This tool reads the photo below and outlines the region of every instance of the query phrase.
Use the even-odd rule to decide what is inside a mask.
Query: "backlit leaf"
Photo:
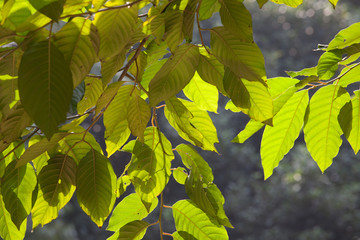
[[[242,0],[220,0],[221,7],[219,12],[222,22],[226,29],[241,39],[245,39],[247,41],[252,41],[252,23],[251,16],[249,12],[245,7],[242,2]]]
[[[341,110],[339,115],[338,118],[339,118],[339,122],[343,131],[355,154],[357,154],[360,148],[360,106],[359,101],[360,103],[360,98],[359,96],[360,94],[359,90],[355,90],[357,91],[354,91],[354,95],[351,100],[351,102],[347,103]],[[350,103],[350,107],[344,112],[345,107]]]
[[[117,232],[107,239],[108,240],[126,240],[130,239],[134,240],[138,240],[142,239],[146,232],[146,231],[150,224],[144,221],[140,220],[137,220],[130,222],[125,225]]]
[[[34,207],[33,205],[32,213],[33,229],[39,224],[44,225],[57,218],[59,210],[63,208],[70,200],[74,193],[76,180],[75,179],[77,164],[71,157],[61,154],[57,154],[49,159],[47,165],[42,168],[38,175],[38,181],[39,187],[38,194]]]
[[[179,47],[175,51],[173,56],[167,60],[160,70],[154,77],[150,83],[149,89],[149,94],[150,106],[152,107],[164,100],[166,100],[175,95],[184,87],[186,86],[193,76],[197,67],[199,60],[199,52],[197,46],[189,44],[184,44]]]
[[[76,185],[77,189],[76,194],[79,205],[83,210],[92,220],[95,223],[100,227],[111,212],[115,202],[116,197],[115,193],[116,189],[116,176],[109,160],[99,152],[93,149],[91,149],[85,157],[80,162],[76,174]]]
[[[329,0],[329,1],[333,6],[335,8],[338,1],[339,0]]]
[[[144,100],[139,96],[134,93],[130,98],[129,100],[127,112],[127,118],[129,125],[129,127],[133,135],[138,137],[139,141],[143,142],[144,138],[144,132],[149,121],[151,116],[151,110],[147,102]]]
[[[264,82],[265,76],[266,76],[264,64],[264,59],[260,50],[254,42],[250,42],[242,41],[234,35],[229,31],[223,27],[216,27],[211,30],[211,48],[214,54],[219,60],[222,63],[233,71],[238,77],[246,79],[250,81],[255,81]]]
[[[341,87],[333,85],[328,85],[318,90],[313,96],[310,101],[307,114],[305,120],[304,133],[306,145],[311,155],[318,165],[323,173],[332,163],[332,160],[337,154],[342,141],[341,136],[342,132],[337,118],[341,108],[350,99],[349,95],[345,89]]]
[[[355,23],[350,26],[338,32],[336,36],[334,38],[329,44],[327,49],[328,51],[336,49],[342,49],[349,46],[353,44],[360,43],[360,23]]]
[[[319,79],[323,80],[327,80],[331,78],[334,75],[338,68],[338,62],[342,60],[342,52],[339,50],[332,50],[334,51],[330,51],[323,53],[318,62],[317,71],[317,73],[319,77]]]
[[[211,18],[214,13],[220,10],[220,5],[218,1],[216,0],[208,0],[206,1],[202,1],[201,4],[199,11],[199,20],[205,20]]]
[[[269,126],[266,126],[263,134],[260,151],[261,155],[265,178],[266,179],[271,176],[275,167],[277,167],[280,161],[284,156],[293,146],[295,141],[298,137],[304,121],[304,117],[309,99],[307,89],[294,94],[285,104],[273,119],[273,127]]]
[[[158,132],[155,127],[149,127],[145,130],[144,137],[144,144],[136,140],[132,151],[132,157],[130,165],[128,169],[128,174],[134,186],[135,190],[140,197],[146,208],[150,209],[151,201],[155,198],[162,192],[169,179],[171,173],[170,169],[173,156],[171,144],[163,134]]]
[[[85,77],[89,72],[93,66],[97,59],[97,55],[99,50],[100,40],[97,31],[92,23],[89,19],[81,18],[74,18],[63,27],[62,27],[60,31],[55,34],[55,44],[58,48],[64,55],[65,61],[69,64],[72,74],[73,78],[74,86],[77,86]]]
[[[94,25],[97,27],[101,41],[99,55],[101,60],[105,60],[110,58],[120,53],[130,40],[137,23],[137,19],[138,9],[135,5],[129,8],[124,8],[116,9],[109,11],[100,12],[95,15]]]
[[[175,227],[178,232],[182,231],[188,233],[185,235],[189,235],[195,239],[211,239],[215,240],[222,239],[228,239],[227,233],[224,227],[215,223],[199,208],[190,200],[180,200],[172,206],[173,214],[175,222]],[[187,236],[185,239],[192,239]]]
[[[1,181],[1,192],[5,206],[11,216],[11,218],[15,225],[19,228],[26,219],[30,213],[32,206],[32,201],[31,197],[36,185],[36,176],[33,168],[29,163],[19,168],[15,168],[16,162],[11,162],[7,167],[4,175]]]
[[[216,129],[212,121],[207,112],[198,108],[195,103],[186,100],[180,99],[179,99],[184,105],[191,113],[193,117],[190,119],[190,123],[203,135],[203,142],[204,146],[202,147],[205,151],[206,150],[217,152],[216,147],[215,149],[214,144],[219,142]]]
[[[339,76],[343,76],[338,80],[338,85],[343,86],[341,87],[346,87],[350,84],[360,81],[360,66],[355,63],[356,64],[348,65],[350,66],[345,66],[340,73]]]
[[[165,17],[165,31],[164,38],[168,46],[171,51],[172,52],[176,51],[178,45],[182,42],[184,38],[184,34],[182,30],[183,28],[183,16],[182,11],[176,10],[170,10],[172,11],[167,11]]]
[[[239,143],[243,143],[254,134],[260,130],[265,124],[251,119],[247,124],[243,130],[232,140],[232,142]]]
[[[295,8],[301,4],[302,4],[303,1],[301,0],[270,0],[278,4],[285,4],[291,7]]]
[[[217,113],[218,103],[218,91],[216,87],[209,84],[202,80],[196,72],[194,76],[192,79],[189,83],[190,84],[186,85],[183,91],[186,97],[187,97],[200,107],[201,109]]]
[[[155,208],[158,204],[158,198],[154,198],[152,202],[151,207],[149,213],[143,204],[139,196],[135,193],[133,193],[124,198],[115,208],[110,218],[109,223],[107,230],[112,231],[119,231],[121,227],[122,227],[128,223],[137,220],[141,220],[150,214]]]
[[[64,59],[63,55],[52,42],[44,41],[33,45],[25,51],[19,69],[19,76],[18,83],[20,98],[26,111],[49,139],[58,130],[58,124],[65,121],[67,112],[72,96],[73,84],[71,72]]]
[[[172,173],[175,180],[180,184],[184,185],[188,176],[188,175],[185,168],[181,167],[177,167],[174,171],[173,169],[173,173]]]
[[[40,1],[34,0],[29,0],[30,3],[40,12],[55,21],[59,21],[58,20],[63,11],[63,6],[65,2],[65,0],[44,0]]]
[[[85,80],[85,92],[83,97],[80,102],[78,102],[77,108],[78,114],[82,114],[86,112],[86,110],[87,110],[93,107],[97,102],[97,101],[103,92],[103,86],[102,82],[99,78],[91,77],[86,77]]]

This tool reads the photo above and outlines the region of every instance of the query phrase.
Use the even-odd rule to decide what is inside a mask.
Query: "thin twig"
[[[95,12],[88,12],[76,14],[72,14],[60,17],[59,19],[69,18],[70,17],[76,17],[86,15],[91,15],[97,13],[111,10],[124,8],[128,8],[142,1],[143,0],[135,0],[137,1],[132,2],[122,5],[116,6],[112,6],[101,9]]]
[[[164,234],[161,221],[162,219],[163,203],[163,192],[161,192],[160,199],[160,207],[159,216],[159,220],[158,218],[159,224],[160,234],[161,240],[163,240],[163,234]]]
[[[203,0],[200,0],[197,7],[196,12],[196,20],[198,28],[198,30],[201,42],[203,46],[208,53],[210,55],[211,55],[210,51],[207,48],[204,42],[203,37],[201,31],[201,29],[199,17],[199,12],[202,1]]]

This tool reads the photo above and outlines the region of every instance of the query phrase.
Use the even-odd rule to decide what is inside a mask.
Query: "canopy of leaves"
[[[343,133],[356,154],[359,150],[359,92],[350,90],[349,85],[358,82],[360,43],[359,22],[342,30],[325,46],[321,47],[322,54],[316,66],[296,72],[288,72],[290,77],[267,78],[264,58],[260,49],[254,41],[251,15],[241,0],[200,1],[196,0],[157,1],[143,0],[126,1],[120,0],[53,0],[41,1],[13,0],[0,2],[0,147],[1,151],[0,174],[0,235],[4,240],[24,238],[27,219],[31,212],[32,228],[52,222],[72,197],[75,191],[79,205],[95,224],[101,227],[109,216],[108,230],[115,233],[108,239],[142,239],[149,227],[159,224],[161,237],[165,235],[178,239],[228,239],[226,228],[232,226],[223,208],[224,198],[216,185],[210,166],[199,154],[196,147],[217,153],[218,133],[208,112],[218,113],[219,92],[230,100],[225,108],[245,114],[251,119],[245,129],[232,141],[241,143],[265,126],[260,150],[265,179],[271,176],[281,160],[290,150],[303,128],[307,148],[321,171],[326,171],[341,147]],[[190,200],[180,200],[171,206],[164,205],[163,194],[172,175],[185,190]],[[108,158],[118,150],[131,154],[131,160],[118,178]],[[162,226],[162,211],[164,207],[171,209],[176,229],[173,234],[164,232]],[[164,122],[168,122],[183,140],[192,145],[181,144],[176,147],[162,131]],[[105,153],[90,131],[101,119],[104,124]],[[221,22],[209,29],[203,28],[204,20],[209,19],[218,12]],[[277,4],[284,4],[294,8],[302,4],[301,0],[271,0]],[[130,183],[136,191],[126,197],[113,209],[117,199],[123,194]],[[158,206],[160,210],[157,221],[150,223],[146,217]],[[210,35],[210,46],[205,45],[203,36]],[[258,0],[259,7],[270,3],[266,0]],[[199,35],[201,41],[194,41],[193,32]],[[181,156],[182,163],[173,160],[178,157],[174,152]],[[334,8],[337,0],[328,0]],[[90,125],[83,122],[88,117]]]

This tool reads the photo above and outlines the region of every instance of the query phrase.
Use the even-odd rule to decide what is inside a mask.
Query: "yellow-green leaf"
[[[77,164],[71,157],[61,154],[57,154],[50,158],[47,163],[38,174],[38,182],[39,186],[37,198],[35,204],[32,209],[32,213],[33,229],[40,224],[42,226],[57,218],[59,210],[63,208],[70,200],[74,193],[76,180],[75,179]]]
[[[168,59],[166,63],[162,67],[159,71],[154,77],[150,83],[149,88],[149,98],[151,107],[156,106],[160,101],[166,100],[175,95],[183,88],[187,85],[193,76],[197,67],[199,60],[199,55],[198,47],[194,45],[190,44],[184,44],[177,48],[172,57]]]
[[[271,176],[275,167],[277,167],[280,161],[289,150],[293,147],[294,143],[298,136],[303,125],[305,112],[308,104],[309,99],[307,89],[294,94],[285,104],[273,119],[273,126],[266,126],[262,137],[261,150],[260,150],[265,179]]]
[[[211,30],[211,48],[214,54],[219,60],[222,63],[233,71],[238,77],[246,79],[250,81],[255,81],[264,82],[265,76],[266,76],[263,56],[259,48],[255,43],[250,41],[248,42],[240,39],[234,35],[224,27],[216,27]]]
[[[147,229],[150,225],[149,223],[141,220],[136,220],[131,222],[130,222],[123,226],[119,231],[115,233],[110,237],[106,240],[130,240],[128,239],[134,240],[138,240],[142,239],[145,234]]]
[[[149,209],[153,198],[157,197],[163,190],[169,179],[171,172],[170,168],[171,166],[171,162],[174,157],[172,150],[171,144],[167,138],[154,127],[149,127],[145,130],[144,137],[144,144],[136,140],[132,150],[131,148],[132,157],[130,165],[128,169],[128,174],[134,186],[135,190],[140,197],[146,208]]]
[[[337,154],[342,141],[341,137],[342,133],[338,120],[338,114],[345,103],[349,101],[350,97],[346,90],[341,87],[333,85],[328,85],[318,90],[311,99],[305,120],[304,133],[306,145],[311,155],[323,173],[332,163],[332,160]]]
[[[139,96],[134,93],[130,98],[130,100],[128,104],[127,114],[127,118],[129,125],[129,127],[133,135],[138,137],[139,141],[143,142],[144,140],[144,132],[149,121],[151,116],[151,111],[150,107],[146,101]]]
[[[302,4],[303,1],[301,0],[270,0],[278,4],[285,4],[291,7],[295,8],[301,4]]]
[[[96,224],[101,227],[113,208],[116,197],[115,193],[116,189],[116,176],[109,160],[99,152],[93,149],[91,149],[85,157],[80,162],[76,172],[76,185],[77,189],[76,194],[79,205],[83,210],[92,220]]]
[[[243,143],[254,134],[260,130],[265,124],[251,119],[247,124],[243,130],[232,140],[232,142],[237,143]]]
[[[174,220],[176,229],[179,233],[182,232],[186,232],[184,239],[207,239],[211,240],[228,239],[227,233],[224,227],[218,224],[213,222],[212,219],[190,200],[180,200],[172,206]]]
[[[78,102],[77,108],[78,114],[83,114],[87,110],[95,106],[97,102],[97,101],[103,92],[103,85],[101,79],[93,77],[86,77],[85,80],[85,92],[83,97],[80,102]]]
[[[360,43],[360,23],[355,23],[350,26],[338,32],[337,34],[334,38],[329,44],[327,50],[342,49],[349,46],[353,44]]]
[[[97,55],[99,50],[100,40],[99,36],[95,27],[90,20],[80,17],[78,17],[73,19],[69,22],[58,32],[54,35],[55,44],[64,55],[65,61],[69,64],[72,74],[75,88],[80,82],[82,82],[93,66],[97,59]]]
[[[198,76],[197,71],[189,84],[184,87],[183,91],[186,97],[193,101],[201,109],[217,113],[218,103],[218,98],[219,96],[218,91],[216,87],[207,83],[201,79],[199,75]]]

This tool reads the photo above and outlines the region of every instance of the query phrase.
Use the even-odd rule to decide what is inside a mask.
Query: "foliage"
[[[328,168],[339,151],[343,133],[357,154],[359,147],[359,92],[351,92],[350,85],[357,82],[360,35],[358,22],[339,32],[328,45],[321,45],[318,50],[323,52],[316,66],[296,72],[288,72],[289,77],[266,78],[263,55],[253,39],[251,15],[240,0],[203,1],[199,0],[152,1],[92,0],[72,1],[68,0],[37,1],[15,0],[1,1],[0,50],[0,144],[1,156],[0,169],[1,185],[0,204],[2,212],[0,234],[3,239],[22,239],[25,233],[27,216],[31,213],[34,228],[49,223],[58,216],[58,212],[69,202],[75,191],[79,205],[100,228],[113,210],[117,198],[123,193],[130,181],[136,193],[126,197],[115,207],[107,230],[115,232],[109,239],[142,239],[149,227],[159,225],[161,238],[166,235],[179,239],[228,239],[226,228],[232,226],[223,208],[224,198],[214,182],[212,170],[194,147],[218,153],[215,144],[219,142],[216,131],[208,112],[217,112],[218,92],[231,99],[225,107],[233,111],[246,113],[251,119],[246,128],[235,138],[233,142],[243,142],[265,125],[261,153],[265,179],[271,176],[275,167],[293,146],[303,126],[307,148],[322,172]],[[190,199],[178,201],[171,206],[164,205],[163,192],[171,176],[184,187]],[[161,131],[158,114],[163,109],[168,122],[188,144],[174,146]],[[128,152],[133,156],[124,171],[117,177],[108,159],[117,150]],[[104,122],[106,149],[105,153],[89,131],[102,117]],[[176,230],[173,234],[162,230],[162,208],[172,209]],[[202,21],[210,19],[218,11],[223,24],[209,29],[201,28]],[[150,223],[143,220],[159,204],[158,221]],[[302,0],[272,1],[276,3],[297,7]],[[172,166],[175,152],[182,158],[182,166]],[[90,70],[100,62],[101,75],[90,74]],[[84,129],[80,124],[91,114],[92,120],[90,126]],[[210,47],[205,46],[202,35],[210,32]],[[193,29],[198,31],[201,42],[193,42]],[[258,0],[259,6],[263,6],[268,1]],[[179,97],[182,90],[187,99]],[[132,133],[136,140],[128,141]],[[334,7],[338,1],[329,0]],[[71,105],[76,105],[76,113],[72,110]],[[127,207],[137,208],[128,211]]]

